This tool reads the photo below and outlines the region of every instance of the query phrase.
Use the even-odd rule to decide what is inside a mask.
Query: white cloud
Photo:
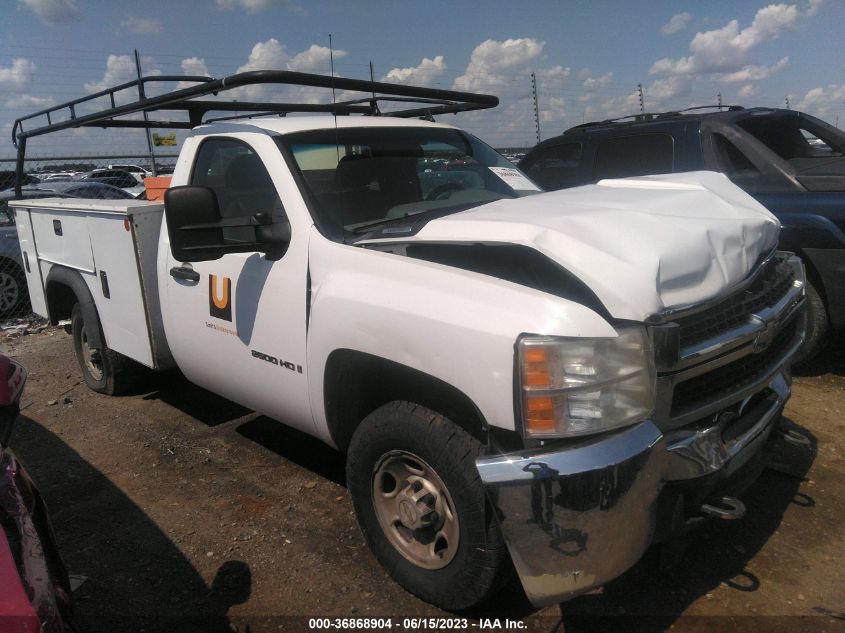
[[[328,74],[331,69],[332,52],[330,48],[312,44],[309,48],[291,57],[287,64],[287,68],[294,71],[314,73],[323,73]],[[333,52],[334,59],[340,59],[346,56],[348,52],[341,50],[337,50]]]
[[[584,80],[582,84],[583,92],[577,99],[582,103],[594,100],[600,93],[604,92],[610,87],[613,82],[613,73],[609,72],[604,75],[597,77],[592,76],[589,72],[585,74],[582,70],[578,77]]]
[[[655,80],[649,85],[643,86],[644,108],[646,112],[658,112],[676,109],[687,105],[680,105],[679,101],[686,100],[692,95],[693,79],[685,76],[674,76]],[[596,113],[603,118],[614,118],[636,114],[640,112],[639,92],[635,89],[628,94],[608,99],[602,102]]]
[[[470,61],[463,75],[456,78],[454,82],[454,89],[481,92],[494,92],[507,81],[506,76],[526,70],[532,62],[540,57],[545,43],[533,38],[521,38],[502,41],[489,39],[476,46],[471,55]]]
[[[290,57],[284,47],[276,38],[272,38],[265,42],[258,42],[253,47],[246,63],[238,68],[237,72],[244,72],[257,70],[278,69],[284,69]]]
[[[613,72],[609,72],[599,77],[595,77],[589,76],[584,79],[583,83],[583,87],[586,92],[594,92],[608,87],[612,83],[613,77]]]
[[[444,63],[444,58],[441,54],[433,59],[423,58],[418,66],[402,68],[393,68],[380,80],[384,81],[424,86],[429,86],[439,77],[444,73],[448,66]]]
[[[802,111],[806,111],[810,113],[823,118],[831,116],[841,112],[842,104],[845,99],[845,84],[840,85],[832,84],[825,87],[817,87],[810,90],[806,93],[802,99],[793,105],[794,108]]]
[[[226,10],[232,10],[238,8],[242,9],[249,14],[256,14],[271,8],[284,8],[296,14],[305,14],[304,8],[290,0],[216,0],[216,4],[219,9]]]
[[[246,63],[238,68],[237,72],[243,72],[259,70],[289,70],[305,72],[329,72],[330,68],[331,50],[327,47],[312,44],[309,48],[301,52],[291,55],[287,52],[286,47],[273,37],[265,42],[256,43],[253,47]],[[340,48],[332,52],[335,60],[345,57],[348,53]]]
[[[668,108],[673,101],[682,98],[689,97],[692,92],[692,82],[689,78],[683,77],[670,77],[663,79],[659,79],[655,81],[650,85],[644,88],[644,99],[647,110],[664,110]]]
[[[129,55],[120,55],[110,54],[107,59],[106,64],[106,70],[102,80],[94,82],[88,82],[84,84],[85,90],[91,93],[101,91],[119,84],[127,82],[137,78],[136,68],[134,59]]]
[[[212,77],[204,59],[205,58],[193,57],[183,59],[180,63],[182,73],[186,75]],[[177,89],[182,89],[196,85],[196,82],[188,82],[182,81],[177,84]]]
[[[5,106],[9,108],[27,108],[37,110],[46,108],[55,104],[55,100],[51,97],[38,97],[27,94],[18,94],[11,97],[5,102]]]
[[[683,12],[673,16],[668,22],[661,27],[661,34],[668,35],[684,30],[693,16],[687,12]]]
[[[311,45],[308,49],[292,55],[287,52],[286,47],[273,37],[265,42],[259,42],[254,45],[246,63],[237,69],[238,73],[259,70],[287,70],[325,74],[329,74],[331,50],[326,46]],[[326,91],[320,88],[300,87],[280,89],[261,84],[249,86],[229,92],[230,98],[262,99],[274,95],[312,103],[320,101]],[[340,49],[334,49],[334,60],[343,58],[349,53]]]
[[[737,92],[737,98],[742,100],[749,99],[755,96],[758,92],[756,87],[752,84],[746,84],[740,88]]]
[[[728,83],[763,80],[780,71],[788,65],[789,61],[789,57],[784,57],[775,64],[771,66],[757,65],[749,65],[740,70],[733,73],[727,73],[719,76],[719,80]]]
[[[23,58],[15,58],[10,67],[0,67],[0,88],[12,88],[18,90],[27,88],[30,84],[36,69],[35,63],[30,60]]]
[[[535,74],[539,82],[544,84],[555,83],[562,83],[570,74],[572,70],[568,67],[564,67],[557,65],[550,68],[540,68],[536,70]]]
[[[467,68],[453,81],[453,89],[495,94],[501,99],[500,105],[494,111],[474,112],[465,114],[461,124],[476,131],[481,137],[499,146],[519,146],[533,139],[535,126],[530,74],[532,70],[536,75],[541,124],[541,131],[546,135],[559,132],[566,115],[566,100],[563,94],[563,88],[571,72],[571,68],[558,65],[547,67],[542,65],[545,42],[532,38],[516,38],[500,41],[489,39],[481,43],[473,50]]]
[[[825,0],[809,0],[807,10],[805,11],[805,15],[810,17],[816,14],[823,4]]]
[[[156,18],[148,18],[131,16],[121,21],[121,26],[131,32],[139,34],[159,34],[163,28],[160,20]]]
[[[777,38],[786,30],[796,25],[801,15],[796,5],[772,4],[757,11],[750,26],[740,30],[738,20],[733,20],[721,28],[697,33],[692,39],[689,46],[692,55],[676,59],[664,58],[653,63],[649,74],[686,75],[718,75],[714,78],[726,81],[743,81],[763,73],[770,73],[782,68],[782,61],[771,67],[752,63],[751,55],[757,48]]]
[[[211,75],[204,59],[205,58],[192,57],[181,60],[181,65],[180,63],[183,74],[192,75],[211,76]]]
[[[134,56],[110,54],[106,61],[106,69],[102,79],[98,81],[86,82],[83,86],[88,93],[95,93],[137,79],[137,73]],[[143,76],[148,77],[162,74],[160,69],[156,67],[152,58],[145,56],[140,58]],[[117,93],[115,98],[118,103],[127,103],[137,100],[137,89],[131,88]],[[147,96],[152,96],[170,88],[159,84],[146,84],[146,90]],[[86,106],[96,110],[98,104],[92,102]],[[105,100],[99,106],[106,106]]]
[[[635,90],[625,95],[608,99],[601,103],[599,107],[587,109],[596,114],[590,118],[616,118],[633,114],[639,112],[639,96],[637,91]]]
[[[53,25],[70,21],[79,17],[79,11],[74,0],[18,0],[19,5],[31,11],[43,22],[49,25]]]

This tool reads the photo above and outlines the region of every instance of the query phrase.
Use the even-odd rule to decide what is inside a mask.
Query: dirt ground
[[[403,617],[450,616],[414,598],[389,579],[366,548],[353,516],[344,481],[343,458],[319,442],[190,385],[177,372],[153,376],[145,393],[117,398],[94,394],[82,383],[69,336],[59,327],[28,335],[0,336],[0,352],[22,361],[30,370],[21,415],[11,446],[31,472],[49,506],[60,549],[71,574],[87,578],[74,594],[81,632],[148,631],[248,631],[309,630],[308,617],[394,617],[394,630],[404,630]],[[785,415],[815,440],[815,459],[797,467],[803,478],[768,470],[744,496],[749,513],[740,522],[712,521],[692,534],[679,564],[667,571],[654,550],[628,573],[597,593],[537,612],[529,606],[517,584],[510,586],[494,603],[469,616],[469,628],[482,628],[486,618],[514,619],[527,629],[542,631],[644,630],[845,631],[845,358],[845,345],[838,339],[808,376],[798,377]]]

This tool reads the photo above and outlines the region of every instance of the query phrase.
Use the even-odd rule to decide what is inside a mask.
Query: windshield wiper
[[[387,218],[357,226],[352,231],[357,234],[369,232],[372,229],[384,225],[407,220],[409,218],[432,212],[436,210],[422,210],[417,212],[407,213],[401,217],[391,218]]]
[[[495,200],[466,202],[458,205],[429,209],[408,213],[401,217],[393,218],[388,218],[373,222],[361,225],[351,231],[357,234],[366,233],[381,226],[395,223],[408,222],[411,227],[418,222],[423,219],[427,221],[450,215],[488,204]]]

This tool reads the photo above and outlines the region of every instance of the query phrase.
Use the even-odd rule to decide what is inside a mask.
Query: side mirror
[[[281,221],[273,221],[269,214],[260,213],[252,216],[255,227],[256,242],[263,245],[263,248],[257,249],[265,252],[266,259],[273,261],[277,261],[284,255],[291,240],[292,235],[290,223],[286,219]]]
[[[195,262],[216,260],[226,253],[262,251],[268,260],[275,261],[283,256],[291,240],[291,227],[286,219],[274,220],[270,213],[257,213],[252,216],[222,218],[215,192],[211,188],[199,186],[170,187],[164,194],[166,220],[173,258],[182,262]],[[227,239],[224,230],[228,228],[252,229],[246,233],[253,237],[246,239]]]
[[[165,215],[173,258],[181,262],[194,262],[216,260],[223,256],[223,230],[218,224],[221,218],[216,194],[212,188],[193,186],[170,187],[164,194]]]

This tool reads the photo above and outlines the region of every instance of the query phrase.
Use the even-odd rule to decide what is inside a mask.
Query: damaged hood
[[[780,223],[770,212],[720,174],[704,171],[601,181],[597,184],[522,198],[502,200],[428,222],[412,240],[416,241],[513,243],[531,247],[558,263],[587,285],[615,318],[640,321],[669,309],[680,309],[714,298],[743,280],[777,244]]]

